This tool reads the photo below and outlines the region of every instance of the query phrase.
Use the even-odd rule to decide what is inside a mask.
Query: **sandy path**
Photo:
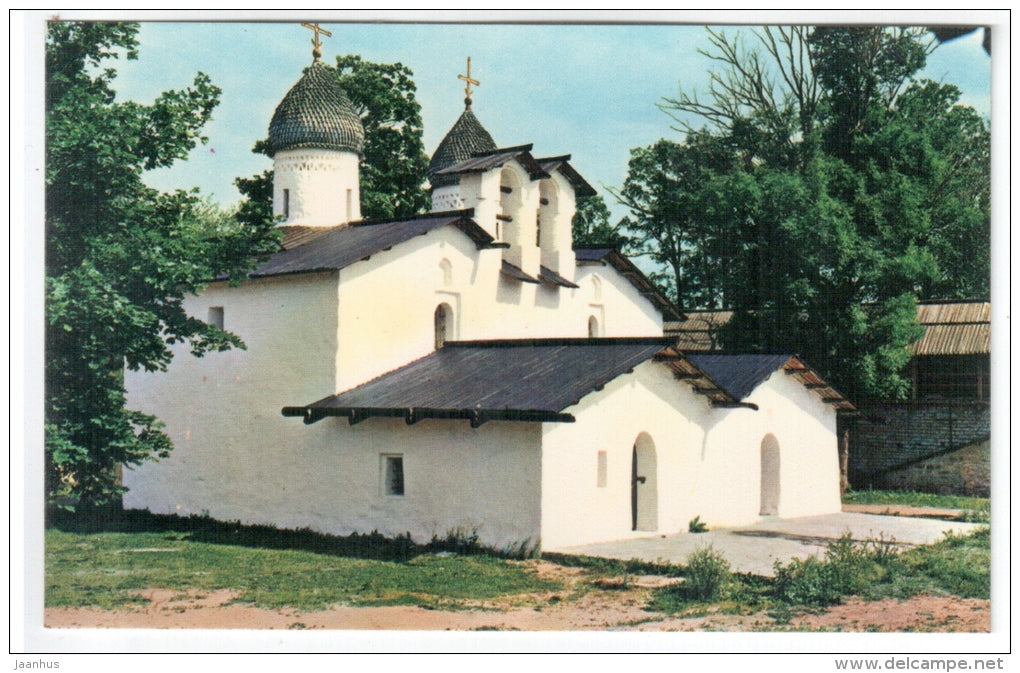
[[[753,631],[780,628],[851,631],[960,631],[987,632],[990,628],[990,601],[983,600],[922,596],[903,601],[889,600],[866,602],[854,600],[819,613],[795,615],[788,624],[781,624],[765,613],[746,615],[711,614],[694,618],[678,618],[644,610],[650,588],[658,581],[654,577],[645,585],[614,591],[595,591],[570,600],[555,601],[542,607],[450,610],[432,610],[415,606],[341,607],[320,611],[301,611],[289,608],[272,610],[230,603],[238,593],[222,590],[204,595],[182,594],[161,588],[141,592],[151,602],[141,607],[118,610],[103,610],[91,608],[47,608],[44,621],[47,628],[221,629],[432,630],[503,630],[542,631],[629,630],[652,631]]]

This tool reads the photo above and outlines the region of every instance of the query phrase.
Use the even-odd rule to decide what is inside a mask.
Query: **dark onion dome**
[[[498,148],[491,136],[468,108],[463,113],[441,142],[431,159],[427,174],[432,189],[457,184],[459,180],[459,175],[435,175],[440,171],[470,158],[477,153],[489,152]]]
[[[300,80],[291,88],[275,110],[269,129],[269,142],[271,155],[284,150],[299,148],[315,148],[354,152],[360,155],[364,147],[364,129],[360,119],[340,85],[333,70],[324,64],[317,62],[306,69]]]

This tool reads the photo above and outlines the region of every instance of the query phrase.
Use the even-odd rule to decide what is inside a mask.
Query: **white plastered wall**
[[[167,373],[126,373],[130,407],[162,418],[175,448],[169,459],[125,470],[126,506],[160,513],[207,514],[220,519],[343,532],[351,519],[336,507],[350,511],[354,501],[336,499],[337,483],[359,469],[371,471],[373,486],[378,484],[378,455],[363,465],[352,458],[336,458],[341,436],[357,437],[366,451],[374,428],[380,431],[378,442],[396,431],[377,419],[350,428],[361,434],[338,431],[337,421],[323,421],[309,426],[280,414],[283,406],[300,406],[354,386],[433,352],[435,307],[444,302],[453,308],[452,339],[584,337],[594,293],[593,287],[553,288],[509,280],[500,274],[501,250],[480,250],[459,229],[445,227],[376,254],[339,272],[285,276],[254,281],[232,288],[221,282],[185,302],[190,314],[205,320],[210,307],[224,307],[224,327],[242,337],[248,348],[194,358],[180,347]],[[600,299],[611,335],[660,336],[662,322],[652,306],[610,267],[599,267],[604,278]],[[529,496],[536,509],[523,513],[519,503],[511,507],[491,540],[518,542],[533,535],[540,496],[536,486]],[[456,435],[462,461],[471,439],[490,435],[487,444],[498,445],[497,429],[511,445],[527,453],[531,440],[520,436],[527,424],[489,423],[472,434]],[[400,440],[401,445],[415,445],[420,435],[427,445],[439,445],[428,437],[445,436],[422,421]],[[501,479],[505,468],[476,461],[479,472],[470,478],[489,491],[485,478]],[[379,529],[388,520],[375,505],[356,521]],[[457,510],[435,509],[433,502],[429,521],[462,522]],[[421,519],[412,532],[446,534]],[[459,498],[470,499],[466,491],[452,491]],[[457,423],[458,433],[469,429],[466,423]]]
[[[170,458],[124,470],[125,506],[161,513],[207,514],[220,519],[322,528],[324,515],[306,494],[330,487],[332,477],[322,449],[326,429],[281,416],[282,406],[314,402],[333,386],[337,312],[337,274],[325,273],[251,281],[237,288],[215,283],[200,296],[186,299],[188,313],[205,320],[210,306],[223,306],[224,328],[241,336],[248,350],[235,349],[198,358],[178,347],[167,372],[127,372],[128,407],[159,416],[175,446]]]
[[[744,525],[760,518],[760,447],[765,434],[773,433],[779,442],[782,459],[780,517],[802,516],[840,511],[834,413],[814,395],[779,371],[752,393],[749,401],[759,404],[760,410],[711,408],[704,396],[695,395],[688,384],[676,381],[666,366],[648,361],[565,410],[575,415],[576,423],[543,425],[542,532],[544,549],[609,540],[684,532],[695,515],[710,526]],[[642,432],[654,443],[656,471],[639,489],[655,487],[657,507],[657,529],[632,531],[631,490],[631,462],[633,445]],[[597,485],[598,451],[607,452],[607,479],[604,488]]]
[[[532,284],[509,279],[500,273],[501,249],[480,250],[460,231],[450,225],[375,254],[341,271],[339,297],[340,321],[338,325],[335,392],[343,391],[433,352],[434,348],[434,316],[437,305],[446,303],[454,310],[450,340],[574,337],[586,337],[589,317],[595,309],[605,325],[602,336],[662,336],[662,319],[655,307],[611,267],[588,267],[578,289]],[[587,275],[595,271],[601,276],[599,293]]]
[[[274,215],[287,215],[285,225],[330,226],[360,220],[359,156],[353,152],[307,148],[279,151],[274,157]],[[289,194],[287,212],[284,212],[284,190]]]
[[[331,476],[330,488],[309,490],[308,497],[319,502],[321,508],[332,513],[332,523],[325,531],[340,534],[377,531],[391,537],[409,532],[415,541],[426,542],[434,535],[443,538],[450,532],[477,533],[481,543],[498,549],[515,544],[537,545],[540,531],[540,425],[531,423],[489,422],[474,430],[468,422],[425,419],[409,427],[402,419],[372,418],[350,427],[345,419],[328,418],[307,428],[294,418],[296,432],[307,432],[322,425],[322,466]],[[399,455],[403,460],[404,496],[386,495],[381,482],[381,459],[382,455]]]

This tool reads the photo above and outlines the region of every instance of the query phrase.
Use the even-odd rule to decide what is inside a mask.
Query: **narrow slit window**
[[[224,329],[224,308],[221,306],[211,306],[208,311],[208,317],[207,322],[212,325],[220,329]]]
[[[283,191],[283,215],[289,219],[289,204],[290,198],[289,189],[284,188]]]
[[[382,468],[383,494],[389,496],[404,496],[404,480],[403,459],[402,455],[382,455]]]
[[[606,487],[607,483],[607,452],[603,450],[597,451],[597,487]]]

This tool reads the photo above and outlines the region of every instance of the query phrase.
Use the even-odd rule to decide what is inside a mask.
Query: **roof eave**
[[[393,407],[362,407],[356,406],[334,407],[318,406],[314,403],[304,407],[284,407],[281,414],[286,417],[302,417],[305,424],[312,424],[327,417],[340,417],[347,418],[351,426],[373,417],[403,418],[409,426],[425,419],[450,420],[466,420],[470,422],[472,428],[476,428],[489,421],[526,422],[546,422],[571,423],[576,421],[574,415],[546,410],[518,409],[494,409],[472,408],[453,409],[418,407],[401,408]]]

